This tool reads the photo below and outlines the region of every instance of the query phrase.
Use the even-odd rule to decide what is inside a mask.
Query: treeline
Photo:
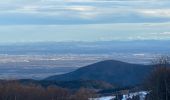
[[[146,90],[147,89],[150,92],[146,99],[147,100],[170,100],[170,58],[168,57],[162,57],[158,59],[154,62],[155,68],[155,69],[147,79],[145,82],[144,86]]]
[[[32,84],[28,85],[24,85],[19,83],[15,81],[11,81],[9,82],[4,82],[0,83],[0,100],[88,100],[88,98],[91,98],[95,96],[95,93],[91,90],[83,88],[82,88],[76,91],[73,91],[66,89],[54,86],[50,86],[46,88]]]
[[[54,86],[63,87],[61,88],[76,89],[84,88],[95,89],[110,89],[115,87],[114,85],[103,81],[95,80],[81,80],[83,79],[68,81],[64,81],[48,80],[41,80],[25,79],[21,79],[16,81],[18,81],[18,82],[25,85],[29,85],[31,82],[31,84],[40,85],[43,87],[47,87],[52,85]]]

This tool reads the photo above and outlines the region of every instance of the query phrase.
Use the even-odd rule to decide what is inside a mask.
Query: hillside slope
[[[145,78],[151,72],[153,68],[152,66],[146,65],[132,64],[119,61],[109,60],[105,61],[103,61],[90,65],[80,68],[78,70],[65,74],[61,75],[57,75],[46,78],[45,80],[49,80],[64,81],[79,80],[83,79],[84,80],[100,80],[105,81],[111,83],[113,83],[117,85],[123,86],[136,85],[141,83]]]

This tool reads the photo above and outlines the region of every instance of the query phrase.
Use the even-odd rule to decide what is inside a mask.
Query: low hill
[[[147,76],[152,71],[153,67],[149,65],[146,65],[132,64],[119,61],[111,60],[105,60],[107,61],[103,61],[90,65],[80,68],[78,70],[65,74],[52,76],[45,79],[45,80],[50,81],[65,81],[82,80],[99,80],[115,84],[121,86],[131,86],[139,84],[143,83],[142,82]]]

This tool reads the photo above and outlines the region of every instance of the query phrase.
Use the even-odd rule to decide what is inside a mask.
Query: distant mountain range
[[[86,42],[46,42],[28,43],[23,43],[5,44],[1,44],[0,47],[0,54],[24,54],[22,55],[29,54],[110,54],[115,52],[118,53],[158,53],[165,54],[169,53],[170,47],[166,45],[170,45],[170,41],[166,40],[141,40],[137,41],[104,41]]]
[[[144,81],[153,69],[154,67],[150,65],[146,65],[132,64],[119,61],[111,60],[105,60],[107,61],[103,61],[90,65],[80,68],[78,70],[65,74],[52,76],[45,79],[47,81],[66,81],[83,80],[96,80],[108,82],[119,86],[132,86],[140,84]]]

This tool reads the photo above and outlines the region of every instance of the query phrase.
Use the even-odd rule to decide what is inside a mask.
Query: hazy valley
[[[169,47],[162,44],[166,44],[170,43],[170,41],[126,41],[122,42],[116,41],[106,41],[108,42],[102,41],[104,42],[79,42],[81,43],[73,42],[53,42],[47,43],[24,43],[16,44],[0,45],[0,78],[5,79],[16,79],[14,78],[20,79],[25,78],[42,79],[52,75],[56,75],[70,72],[75,70],[81,67],[95,63],[100,61],[109,60],[117,60],[125,62],[133,63],[138,64],[151,64],[152,60],[156,58],[157,57],[164,55],[169,55]],[[156,44],[161,44],[159,45],[154,45]],[[124,47],[126,48],[121,48]]]

